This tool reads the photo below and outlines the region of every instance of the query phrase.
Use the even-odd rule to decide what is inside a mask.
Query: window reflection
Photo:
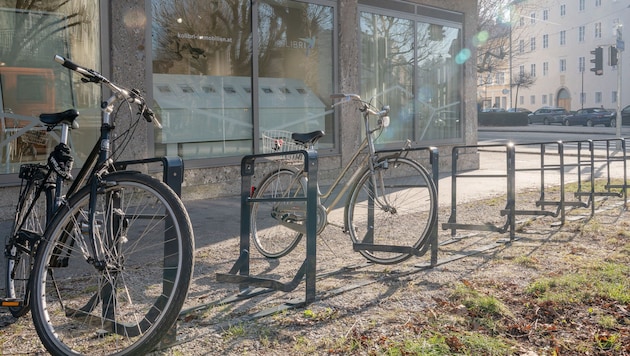
[[[153,16],[153,93],[157,110],[163,122],[163,129],[156,132],[156,154],[179,155],[186,159],[242,155],[252,152],[252,122],[250,86],[251,82],[251,35],[249,20],[251,16],[250,1],[238,0],[221,1],[215,0],[188,0],[178,1],[154,0],[152,4]]]
[[[0,163],[0,173],[16,173],[21,163],[44,161],[49,151],[57,144],[59,137],[56,132],[47,133],[38,120],[39,114],[75,108],[81,113],[79,120],[81,129],[73,131],[71,142],[76,159],[75,166],[80,167],[98,136],[100,87],[92,85],[86,86],[72,80],[68,70],[52,60],[58,54],[69,58],[78,63],[99,70],[99,22],[98,2],[82,0],[36,2],[27,6],[21,3],[5,4],[0,7]]]
[[[461,102],[460,95],[462,69],[455,58],[461,49],[461,29],[422,21],[361,11],[361,77],[362,97],[367,98],[378,104],[391,105],[391,124],[388,130],[376,141],[382,144],[402,142],[408,139],[417,142],[461,137]]]
[[[326,110],[328,97],[332,90],[333,10],[329,7],[294,1],[261,1],[257,7],[258,13],[253,15],[249,0],[186,0],[180,1],[152,0],[153,20],[153,94],[164,128],[156,133],[157,154],[177,154],[185,158],[207,158],[239,156],[253,152],[253,137],[261,137],[259,132],[254,132],[255,126],[262,131],[272,129],[299,131],[322,129],[332,129],[332,113]],[[258,38],[254,39],[250,30],[252,16],[258,16]],[[257,108],[252,105],[252,87],[257,97]],[[252,46],[256,46],[258,55],[252,58]],[[259,73],[252,73],[252,59]]]

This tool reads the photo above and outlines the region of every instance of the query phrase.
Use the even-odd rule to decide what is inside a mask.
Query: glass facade
[[[332,112],[327,109],[333,86],[333,34],[334,15],[333,6],[295,1],[260,1],[253,5],[244,0],[213,1],[203,0],[187,0],[175,2],[163,0],[152,0],[152,16],[153,94],[157,110],[162,119],[164,128],[156,133],[156,154],[180,155],[185,159],[200,159],[224,157],[237,157],[260,150],[261,136],[269,130],[301,131],[322,130],[332,131]],[[333,145],[329,137],[328,146]]]
[[[462,36],[461,24],[447,22],[413,14],[422,12],[422,8],[407,12],[399,12],[365,6],[360,13],[361,73],[362,97],[370,99],[375,102],[390,105],[391,125],[378,141],[382,144],[399,143],[408,140],[421,144],[428,141],[461,138],[463,107],[461,89],[463,85],[463,63],[470,58],[470,53],[462,47]]]
[[[98,110],[101,94],[99,86],[82,84],[70,76],[69,71],[54,61],[54,55],[58,54],[91,68],[100,69],[100,37],[99,2],[85,0],[35,2],[23,8],[16,7],[16,1],[0,1],[0,151],[0,174],[16,173],[21,163],[43,161],[60,137],[54,132],[48,134],[38,121],[38,114],[77,108],[81,115],[79,119],[81,129],[73,131],[71,144],[76,153],[75,166],[81,166],[82,160],[90,151],[97,135],[100,123]]]
[[[153,130],[154,138],[149,149],[155,156],[178,155],[185,160],[199,160],[191,166],[204,167],[236,162],[245,154],[265,152],[263,136],[270,130],[301,131],[325,130],[326,134],[319,144],[320,153],[340,153],[339,139],[343,120],[357,119],[336,117],[331,105],[330,94],[335,92],[340,60],[337,55],[338,43],[338,0],[151,0],[146,3],[151,35],[147,56],[150,75],[145,89],[153,99],[152,104],[164,127]],[[1,115],[0,174],[16,173],[20,163],[32,161],[41,162],[56,143],[55,135],[46,135],[38,124],[39,113],[78,108],[80,128],[71,134],[76,167],[80,167],[98,135],[102,94],[99,86],[84,83],[52,59],[56,53],[84,66],[101,71],[102,39],[111,33],[102,33],[107,2],[83,0],[52,0],[18,8],[15,1],[0,1],[0,111]],[[442,140],[462,142],[463,111],[462,107],[463,73],[462,65],[468,58],[462,43],[463,14],[396,0],[358,0],[358,18],[343,20],[356,22],[360,59],[349,72],[358,74],[360,96],[391,107],[392,124],[377,142],[398,147],[408,139],[417,145],[434,144]]]

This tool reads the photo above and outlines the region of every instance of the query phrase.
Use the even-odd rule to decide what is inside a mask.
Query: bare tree
[[[525,72],[521,72],[513,76],[512,81],[512,87],[516,87],[514,102],[514,106],[516,109],[517,105],[518,92],[521,87],[526,89],[532,87],[535,83],[536,77],[529,73]]]

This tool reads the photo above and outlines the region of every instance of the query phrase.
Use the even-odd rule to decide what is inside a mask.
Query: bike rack
[[[442,230],[451,230],[451,236],[455,236],[457,229],[495,232],[502,233],[510,232],[510,241],[514,241],[516,228],[516,215],[527,215],[560,217],[560,223],[564,224],[566,216],[566,207],[591,207],[591,217],[595,212],[595,206],[594,201],[596,196],[613,196],[624,197],[624,207],[627,206],[627,195],[626,150],[625,139],[611,139],[609,140],[563,141],[526,144],[488,145],[457,146],[452,149],[452,176],[451,215],[447,223],[442,224]],[[506,178],[506,207],[500,211],[501,216],[506,216],[505,225],[499,226],[490,224],[480,225],[462,223],[457,220],[457,180],[466,178]],[[505,147],[506,159],[506,169],[505,174],[482,174],[460,173],[457,169],[457,159],[461,150],[478,149],[496,149]],[[516,210],[516,172],[540,171],[540,198],[534,203],[541,209],[535,210]],[[522,148],[529,146],[538,146],[537,152],[540,156],[540,167],[516,169],[516,147]],[[566,168],[577,168],[577,191],[573,194],[579,201],[567,201],[564,186]],[[545,180],[548,174],[553,171],[557,171],[561,187],[559,200],[551,200],[546,196],[545,187]],[[605,191],[595,192],[595,163],[604,163],[606,167],[606,180]],[[614,162],[623,162],[623,185],[612,185],[610,166]],[[557,150],[558,164],[548,164],[545,160],[547,156],[547,146],[555,146]],[[575,163],[567,163],[568,154],[566,149],[568,145],[577,145],[577,151],[573,156],[577,157]],[[605,143],[606,153],[604,159],[596,159],[596,143]],[[587,191],[583,189],[586,182],[581,176],[588,167],[589,177],[588,182],[590,187]],[[616,146],[622,155],[616,156],[611,155],[611,143],[618,141]],[[581,153],[585,144],[589,152],[586,156]],[[556,211],[544,210],[548,206],[556,206]],[[581,201],[582,196],[589,199],[585,202]],[[621,190],[618,192],[612,192],[616,188]]]
[[[127,165],[152,163],[161,161],[163,165],[163,181],[180,196],[181,194],[181,189],[183,174],[183,160],[179,157],[160,157],[148,159],[127,161],[115,162],[117,169],[126,169]],[[0,298],[0,307],[11,307],[20,305],[20,301],[8,298]]]
[[[152,163],[161,161],[163,166],[163,182],[167,184],[177,195],[181,197],[181,188],[183,180],[184,167],[182,158],[178,156],[165,156],[159,157],[136,160],[131,160],[115,162],[116,169],[126,170],[128,165],[145,164]]]
[[[303,302],[291,303],[291,308],[312,303],[315,299],[316,290],[315,285],[316,275],[317,201],[317,181],[318,163],[317,152],[313,150],[284,152],[250,155],[243,157],[241,164],[241,218],[240,241],[240,256],[228,273],[216,273],[216,281],[240,284],[240,294],[228,299],[237,300],[249,298],[266,292],[277,291],[290,292],[296,288],[304,277],[306,282],[306,294]],[[262,201],[306,201],[306,257],[294,278],[290,282],[286,283],[271,279],[250,275],[250,228],[251,204]],[[255,160],[297,154],[302,154],[304,158],[304,170],[307,174],[308,181],[305,197],[284,198],[251,198],[252,177],[255,171]],[[264,288],[251,290],[250,287]]]
[[[422,256],[430,249],[431,253],[429,266],[433,267],[437,265],[438,251],[438,230],[436,226],[432,226],[430,233],[428,243],[424,245],[422,249],[418,250],[408,247],[383,245],[363,244],[357,244],[355,243],[353,247],[355,251],[366,249],[390,252],[397,252],[408,253],[417,256]],[[429,157],[429,162],[431,165],[431,175],[436,188],[436,195],[439,200],[439,189],[438,185],[439,179],[439,152],[437,147],[419,147],[417,148],[413,148],[405,149],[402,153],[406,155],[406,152],[414,151],[428,151]],[[378,154],[401,154],[400,149],[393,149],[389,150],[381,150],[375,152]]]

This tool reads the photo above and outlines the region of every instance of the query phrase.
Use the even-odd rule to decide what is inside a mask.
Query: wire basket
[[[262,132],[262,153],[276,153],[293,151],[305,149],[305,146],[295,141],[291,138],[292,132],[281,130],[268,130]],[[291,154],[289,155],[285,155],[274,157],[273,159],[286,161],[290,163],[297,163],[303,161],[303,154]]]

